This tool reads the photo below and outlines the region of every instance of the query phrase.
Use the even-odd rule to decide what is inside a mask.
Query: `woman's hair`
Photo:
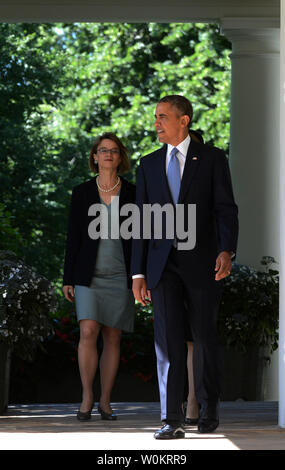
[[[107,132],[97,137],[91,149],[89,159],[89,166],[91,170],[95,173],[99,172],[98,165],[94,161],[94,153],[97,153],[97,150],[100,143],[105,139],[111,140],[116,143],[119,148],[121,159],[121,161],[118,167],[118,173],[123,174],[129,171],[131,166],[129,158],[127,154],[127,150],[120,140],[113,132]]]
[[[192,139],[197,142],[203,144],[204,142],[204,141],[203,137],[201,133],[195,130],[191,129],[190,128],[189,132],[191,139]]]

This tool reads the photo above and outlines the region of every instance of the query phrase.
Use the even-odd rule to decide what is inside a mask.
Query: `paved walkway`
[[[96,409],[92,414],[92,419],[85,423],[80,422],[74,417],[78,408],[78,404],[52,404],[10,405],[6,414],[0,417],[0,450],[98,450],[102,451],[107,450],[189,450],[285,450],[285,429],[278,428],[278,404],[274,402],[248,402],[239,401],[221,403],[220,426],[214,433],[206,435],[199,434],[196,427],[188,427],[185,439],[158,441],[153,438],[153,434],[160,426],[159,403],[112,403],[118,415],[118,420],[114,422],[102,421]]]

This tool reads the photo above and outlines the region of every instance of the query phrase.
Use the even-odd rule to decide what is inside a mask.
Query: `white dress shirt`
[[[166,174],[168,174],[168,168],[170,160],[170,155],[173,148],[177,148],[178,151],[177,155],[176,155],[179,161],[180,169],[180,178],[182,179],[186,158],[191,139],[189,134],[182,142],[175,147],[173,145],[169,144],[168,144],[167,148],[166,161]]]
[[[180,178],[182,179],[186,158],[191,139],[189,133],[186,138],[180,143],[176,146],[175,147],[179,151],[176,155],[179,161],[180,169]],[[167,147],[166,160],[166,174],[168,174],[168,167],[170,160],[170,156],[171,152],[174,147],[174,146],[170,144],[169,143]],[[132,279],[138,278],[142,278],[146,277],[142,274],[137,274],[132,276]]]

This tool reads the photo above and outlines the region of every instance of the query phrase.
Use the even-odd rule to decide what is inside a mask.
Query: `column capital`
[[[221,27],[221,31],[232,43],[232,53],[231,58],[259,56],[266,58],[267,55],[271,57],[274,55],[279,56],[280,48],[280,22],[278,18],[258,18],[250,17],[242,18],[232,17],[234,18],[226,17],[221,19],[220,23]]]

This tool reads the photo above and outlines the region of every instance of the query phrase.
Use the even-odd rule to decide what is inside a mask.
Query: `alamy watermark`
[[[196,244],[196,204],[178,204],[174,207],[172,204],[168,203],[164,205],[157,204],[144,204],[141,209],[135,204],[131,203],[125,204],[119,209],[119,197],[115,196],[112,200],[110,207],[110,215],[106,205],[101,203],[92,204],[89,208],[88,215],[95,217],[90,223],[88,227],[88,234],[91,239],[117,239],[122,238],[127,240],[132,239],[159,240],[166,239],[175,240],[178,250],[192,250]],[[120,225],[119,220],[119,216],[127,217]],[[185,212],[187,208],[187,227],[185,227]]]

